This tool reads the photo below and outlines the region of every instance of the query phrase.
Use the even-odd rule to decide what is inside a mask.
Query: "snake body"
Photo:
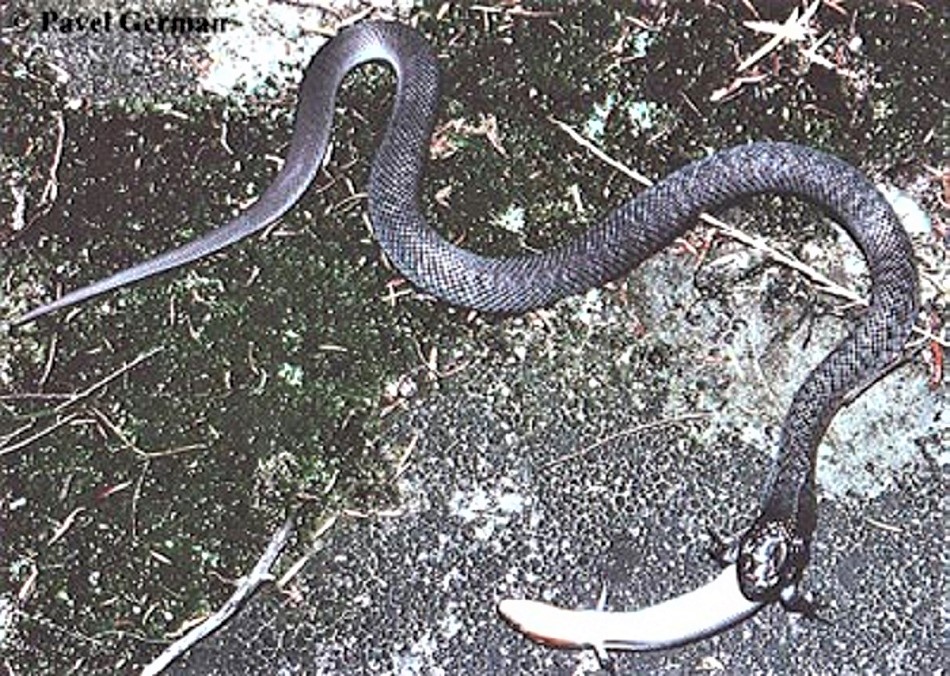
[[[336,91],[345,74],[364,62],[380,60],[390,63],[397,75],[398,89],[388,125],[372,164],[369,189],[369,210],[376,237],[390,260],[414,285],[450,303],[487,312],[520,313],[547,305],[620,277],[691,229],[699,214],[761,192],[797,195],[823,208],[848,232],[866,258],[872,285],[868,308],[843,340],[807,376],[794,397],[782,426],[774,473],[755,523],[739,538],[736,574],[739,588],[751,607],[781,599],[793,608],[816,520],[814,481],[817,447],[844,398],[873,382],[898,355],[910,333],[918,308],[917,280],[910,241],[888,203],[860,172],[837,158],[807,147],[786,143],[752,143],[721,151],[684,167],[618,208],[581,235],[545,252],[499,258],[481,256],[451,244],[430,227],[419,212],[420,182],[439,100],[439,68],[429,46],[416,31],[396,23],[364,22],[343,30],[314,56],[301,85],[292,138],[284,166],[257,202],[231,222],[194,241],[70,293],[13,321],[21,324],[96,295],[202,258],[266,227],[294,205],[313,180],[323,160],[329,139]]]

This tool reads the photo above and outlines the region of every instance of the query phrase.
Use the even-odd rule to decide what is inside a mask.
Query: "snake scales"
[[[910,241],[887,202],[857,170],[832,156],[790,143],[754,143],[725,150],[680,169],[613,212],[589,230],[562,245],[541,253],[490,259],[456,247],[431,229],[420,213],[418,198],[425,159],[439,99],[439,74],[436,60],[424,39],[409,27],[389,23],[365,22],[344,30],[315,55],[301,86],[293,134],[283,168],[257,202],[231,222],[190,243],[70,293],[12,321],[21,324],[115,288],[197,260],[266,227],[294,205],[316,175],[328,146],[336,90],[348,71],[369,60],[385,60],[397,71],[398,90],[391,117],[372,164],[369,191],[369,214],[380,245],[399,270],[418,287],[453,304],[490,312],[522,313],[620,277],[694,227],[698,214],[765,191],[799,196],[827,210],[854,239],[866,259],[872,283],[869,307],[842,342],[809,374],[796,393],[782,425],[775,470],[756,521],[739,539],[736,570],[741,594],[754,603],[782,600],[794,609],[816,519],[814,480],[817,447],[844,398],[873,382],[898,355],[910,333],[917,310],[917,280]]]

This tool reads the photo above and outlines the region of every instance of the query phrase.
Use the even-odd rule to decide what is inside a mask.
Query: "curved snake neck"
[[[398,91],[389,123],[372,165],[369,192],[370,218],[380,245],[402,274],[420,288],[452,304],[490,312],[517,313],[538,308],[621,276],[692,228],[699,214],[757,193],[770,192],[797,195],[826,209],[854,239],[867,261],[872,282],[869,308],[853,329],[807,377],[795,395],[782,426],[774,475],[757,522],[740,540],[738,568],[741,590],[749,599],[772,601],[802,576],[815,523],[814,480],[817,445],[846,395],[870,383],[898,354],[910,332],[917,309],[917,281],[910,243],[888,203],[855,168],[827,154],[788,143],[755,143],[725,150],[682,168],[616,210],[586,232],[560,246],[541,253],[492,259],[458,248],[433,231],[420,213],[418,198],[423,167],[439,99],[439,73],[436,61],[425,40],[410,28],[390,23],[367,22],[345,29],[314,56],[303,80],[291,143],[284,166],[258,201],[233,221],[192,242],[68,294],[13,321],[17,325],[104,292],[197,260],[266,227],[292,206],[311,183],[326,153],[338,84],[351,69],[367,61],[382,60],[391,64],[397,73]]]

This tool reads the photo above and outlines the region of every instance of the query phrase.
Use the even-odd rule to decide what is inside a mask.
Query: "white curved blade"
[[[526,600],[503,600],[498,607],[499,612],[520,631],[539,642],[561,647],[591,647],[610,650],[647,651],[678,646],[716,634],[748,618],[764,606],[763,602],[751,602],[743,596],[739,588],[735,564],[724,568],[717,577],[706,585],[654,605],[631,612],[608,612],[596,610],[568,610],[541,602]]]

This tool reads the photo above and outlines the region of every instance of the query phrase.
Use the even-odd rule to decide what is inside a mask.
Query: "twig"
[[[78,402],[84,400],[97,391],[164,349],[163,347],[157,347],[135,358],[107,376],[81,391],[72,394],[64,401],[52,409],[52,414],[58,414],[73,406]],[[59,420],[47,427],[20,441],[0,447],[0,457],[7,455],[21,449],[51,433],[76,418],[78,414],[73,413]],[[21,431],[26,431],[29,427],[23,427]]]
[[[53,158],[48,171],[48,179],[40,199],[41,206],[45,208],[47,213],[58,195],[58,169],[61,163],[66,130],[65,118],[61,112],[56,115],[57,127],[57,138]]]
[[[61,523],[54,532],[47,543],[48,547],[52,545],[66,535],[66,534],[72,527],[79,515],[86,511],[85,507],[80,506],[74,509]]]
[[[376,10],[371,6],[356,13],[355,14],[340,21],[337,27],[337,31],[340,31],[349,26],[358,23],[371,14]]]
[[[228,110],[226,107],[222,115],[221,128],[219,138],[219,142],[220,144],[228,154],[233,156],[235,153],[228,140],[229,120],[229,115]]]
[[[866,517],[865,520],[868,524],[885,531],[897,534],[903,534],[905,530],[897,526],[874,519],[870,517]]]
[[[160,673],[199,642],[225,624],[263,583],[274,580],[270,570],[294,533],[295,512],[292,512],[273,536],[263,553],[249,574],[242,580],[233,594],[220,609],[199,625],[195,626],[182,637],[169,646],[152,662],[143,669],[140,676],[154,676]]]
[[[796,42],[804,40],[812,31],[808,24],[820,6],[821,2],[814,2],[799,17],[799,11],[796,7],[783,24],[777,24],[772,22],[750,21],[744,22],[745,26],[757,32],[769,34],[773,36],[750,56],[743,61],[737,68],[737,73],[747,69],[766,56],[784,42]]]
[[[527,18],[541,18],[558,17],[562,12],[550,10],[530,10],[518,6],[502,7],[498,7],[483,5],[473,5],[469,8],[474,11],[478,11],[487,14],[503,14],[509,16]]]
[[[0,448],[0,457],[2,457],[15,452],[50,434],[59,428],[69,423],[79,415],[76,413],[71,413],[53,424],[20,441]]]
[[[25,392],[21,393],[0,394],[0,402],[5,401],[41,400],[58,400],[67,399],[74,395],[70,393],[65,393],[57,392],[53,393],[41,392]]]
[[[159,451],[146,451],[138,446],[107,416],[99,408],[91,408],[90,412],[115,436],[124,447],[143,459],[150,460],[177,455],[198,450],[203,450],[207,448],[207,444],[201,442],[173,447]]]
[[[98,637],[88,636],[60,625],[53,621],[45,617],[29,614],[19,608],[14,608],[12,612],[14,613],[17,619],[33,623],[39,626],[53,631],[84,643],[88,643],[99,645],[103,642]]]
[[[315,552],[315,548],[310,548],[312,549],[302,556],[293,564],[287,570],[275,584],[278,589],[283,590],[290,582],[303,568],[306,564],[313,556]],[[335,525],[339,517],[339,514],[334,514],[329,517],[317,528],[312,537],[313,542],[317,541]]]
[[[5,448],[7,443],[9,441],[18,437],[29,430],[34,425],[28,423],[0,436],[2,438],[2,442],[0,442],[0,449]]]
[[[53,333],[50,342],[47,359],[44,369],[37,386],[39,390],[44,389],[52,372],[53,366],[54,366],[58,342],[58,333]]]
[[[79,401],[87,398],[93,393],[107,385],[164,349],[163,347],[159,346],[134,358],[131,362],[126,363],[115,371],[83,390],[73,395],[66,401],[55,407],[54,412],[60,412],[72,406]]]
[[[37,213],[32,215],[26,225],[28,227],[40,218],[49,213],[58,195],[58,170],[61,162],[66,132],[66,125],[64,116],[61,112],[56,115],[57,131],[56,144],[53,151],[53,157],[48,170],[48,178],[39,200]]]
[[[680,416],[658,420],[630,427],[612,434],[579,450],[559,457],[544,464],[545,469],[550,467],[579,458],[615,440],[650,430],[708,417],[710,414],[706,412],[696,412],[694,413],[687,413]]]
[[[143,484],[151,465],[150,461],[143,462],[142,470],[136,482],[131,499],[130,520],[130,531],[134,541],[138,536],[138,506],[142,491]]]

